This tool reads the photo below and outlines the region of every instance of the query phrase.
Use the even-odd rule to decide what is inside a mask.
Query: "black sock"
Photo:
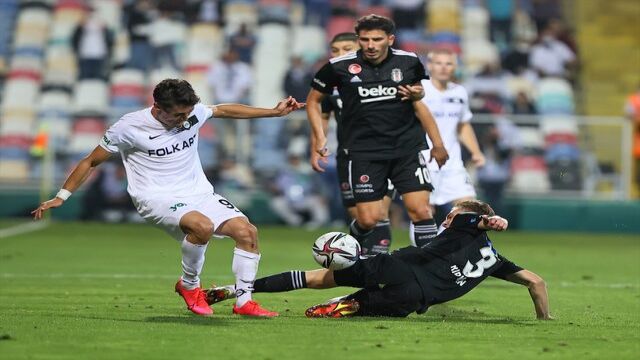
[[[304,271],[289,271],[282,273],[261,278],[255,280],[253,288],[254,288],[253,292],[284,292],[307,287],[306,280],[306,276]]]
[[[414,227],[414,236],[415,242],[417,247],[421,247],[429,243],[437,234],[437,227],[433,218],[428,220],[424,220],[413,223]]]
[[[350,235],[357,239],[362,245],[363,240],[374,230],[372,229],[365,229],[360,226],[357,222],[356,220],[353,220],[350,225],[349,229],[350,231]]]
[[[367,254],[372,255],[383,253],[388,253],[389,251],[392,240],[391,234],[390,223],[388,219],[386,220],[382,220],[378,222],[373,230],[367,235],[362,244],[363,254]]]

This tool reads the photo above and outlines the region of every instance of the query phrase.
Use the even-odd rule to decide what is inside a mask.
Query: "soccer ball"
[[[356,239],[348,234],[340,232],[330,232],[320,236],[315,242],[312,248],[313,255],[316,262],[322,266],[331,270],[339,270],[347,268],[353,265],[359,258],[361,253],[361,249],[360,245]]]

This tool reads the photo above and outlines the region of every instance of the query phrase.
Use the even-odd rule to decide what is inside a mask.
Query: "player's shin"
[[[189,290],[196,288],[200,286],[200,280],[199,276],[203,267],[205,259],[205,253],[207,248],[207,244],[202,245],[200,244],[194,244],[188,241],[185,236],[181,244],[182,258],[182,274],[181,278],[183,287]]]
[[[365,244],[367,237],[375,230],[371,229],[364,229],[358,224],[356,220],[354,220],[350,223],[349,230],[349,234],[359,241],[361,246],[363,255],[366,255],[369,249],[365,248]]]
[[[388,253],[391,245],[392,239],[391,234],[390,223],[388,219],[377,222],[375,227],[364,239],[361,244],[363,254],[372,255],[386,253]]]
[[[284,292],[307,287],[306,276],[304,271],[289,271],[278,274],[262,278],[256,279],[254,283],[254,292]]]
[[[234,254],[232,264],[232,270],[235,275],[236,281],[236,305],[241,308],[246,302],[252,299],[251,295],[255,278],[257,273],[260,255],[242,250],[238,248],[234,248]]]

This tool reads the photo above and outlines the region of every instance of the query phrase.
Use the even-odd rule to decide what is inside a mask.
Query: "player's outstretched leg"
[[[334,302],[330,302],[313,306],[309,308],[305,311],[305,316],[311,318],[338,318],[352,316],[356,314],[360,310],[360,305],[356,299],[344,299]]]
[[[257,242],[257,229],[244,217],[236,217],[227,221],[220,227],[219,233],[232,237],[236,242],[232,264],[232,270],[236,278],[235,288],[236,298],[236,303],[233,308],[233,313],[240,315],[262,317],[273,317],[278,316],[278,313],[266,310],[252,299],[253,286],[257,272],[260,258]]]

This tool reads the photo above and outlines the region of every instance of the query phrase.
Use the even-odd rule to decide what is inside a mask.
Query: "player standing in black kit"
[[[428,110],[420,100],[425,94],[419,85],[422,79],[428,79],[423,65],[414,53],[393,49],[395,25],[389,18],[375,15],[369,15],[359,19],[355,28],[361,50],[331,60],[319,70],[312,81],[311,90],[307,98],[307,112],[312,130],[312,141],[318,154],[324,157],[329,155],[325,145],[327,141],[322,127],[321,102],[337,88],[343,105],[342,114],[344,141],[343,151],[349,158],[350,183],[356,203],[357,215],[350,228],[352,235],[361,240],[369,234],[379,221],[385,218],[382,202],[390,180],[401,195],[410,218],[415,227],[415,239],[427,241],[435,237],[437,229],[428,205],[429,193],[432,189],[426,164],[430,159],[421,158],[420,151],[428,148],[423,134],[426,130],[434,145],[430,155],[442,166],[448,157],[441,140],[435,123]]]

